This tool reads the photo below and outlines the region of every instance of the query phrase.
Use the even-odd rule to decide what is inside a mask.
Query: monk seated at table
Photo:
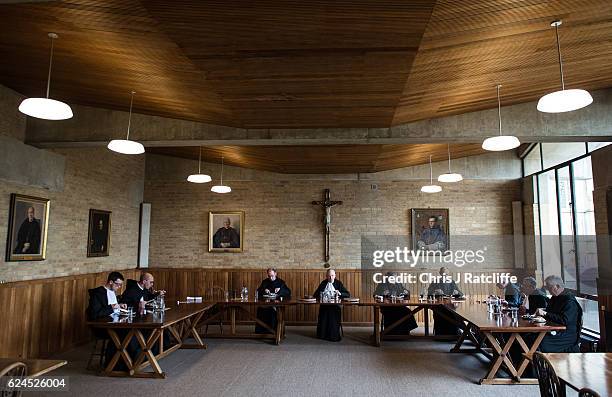
[[[123,275],[118,272],[112,272],[108,275],[106,284],[89,290],[89,304],[87,310],[87,315],[89,322],[106,317],[110,322],[114,319],[118,319],[120,309],[126,309],[128,305],[118,303],[116,292],[120,290],[123,285],[124,279]],[[109,341],[105,353],[105,363],[109,362],[117,351],[115,344]],[[133,337],[128,346],[128,352],[134,358],[140,349],[136,339]],[[110,339],[105,330],[98,329],[93,332],[99,339]],[[123,361],[119,360],[115,369],[122,370],[128,369]],[[128,330],[115,330],[121,340],[127,335]]]
[[[342,313],[340,305],[320,304],[319,311],[317,329],[317,337],[321,339],[332,341],[340,341],[342,338],[340,330]],[[326,280],[322,281],[312,296],[327,301],[334,297],[346,298],[350,297],[350,293],[336,277],[335,269],[328,269],[326,275]]]
[[[145,306],[147,302],[157,298],[159,296],[165,296],[166,290],[161,290],[157,291],[153,289],[154,283],[154,278],[152,274],[143,271],[140,276],[138,281],[129,279],[127,281],[125,290],[119,299],[120,303],[127,305],[128,308],[132,308],[137,315],[142,315],[145,311]],[[168,330],[164,330],[163,335],[163,340],[165,348],[169,347],[175,343],[170,343],[170,333]],[[153,347],[152,350],[155,355],[159,353],[159,346],[157,342]],[[152,331],[142,331],[144,337],[148,338]]]
[[[460,320],[454,321],[449,320],[456,318],[455,313],[444,306],[440,306],[433,312],[434,324],[434,334],[437,336],[451,336],[456,337],[459,332],[459,328],[457,324]],[[446,267],[442,267],[439,269],[440,281],[431,283],[428,288],[428,296],[450,296],[461,297],[464,295],[454,281],[448,277],[448,272]]]
[[[418,326],[411,310],[407,307],[385,307],[381,307],[381,312],[383,316],[383,325],[384,329],[388,329],[390,326],[403,318],[407,317],[405,320],[386,333],[388,335],[405,335],[410,334],[411,330],[416,329]],[[410,293],[402,283],[395,283],[385,282],[377,284],[374,294],[376,296],[382,296],[386,298],[393,296],[406,299],[410,299]],[[388,281],[390,277],[395,277],[397,273],[391,272],[387,272],[386,276]]]
[[[283,280],[277,277],[277,270],[274,268],[268,268],[267,271],[268,278],[264,279],[257,290],[257,292],[259,299],[265,299],[266,296],[275,296],[275,298],[290,299],[291,295],[291,291]],[[257,318],[266,324],[272,329],[276,329],[277,323],[277,309],[272,306],[265,307],[257,307]],[[255,331],[256,333],[263,334],[269,333],[271,331],[257,323],[256,322]]]
[[[543,317],[547,320],[565,326],[567,330],[561,331],[554,331],[547,334],[543,339],[539,347],[540,352],[580,352],[579,345],[582,323],[582,309],[575,296],[565,288],[563,280],[558,276],[550,276],[545,279],[545,288],[550,292],[552,296],[546,309],[540,308],[536,310],[535,314]]]

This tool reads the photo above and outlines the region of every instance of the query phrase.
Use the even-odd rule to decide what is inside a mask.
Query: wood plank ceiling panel
[[[502,100],[505,105],[537,100],[544,94],[561,89],[554,29],[549,26],[552,20],[563,19],[560,36],[566,82],[566,88],[598,89],[612,86],[612,3],[608,0],[489,0],[483,1],[439,0],[435,7],[392,123],[399,124],[421,119],[457,114],[496,107],[495,84],[502,83]]]
[[[203,147],[203,162],[220,163],[223,155],[225,164],[267,171],[293,174],[302,173],[329,174],[377,172],[428,163],[430,153],[433,161],[443,161],[447,159],[447,144],[430,144],[392,145],[371,144],[365,145],[290,146],[219,146]],[[150,147],[147,152],[197,160],[199,153],[198,147]],[[479,144],[451,144],[451,158],[459,158],[485,153]]]

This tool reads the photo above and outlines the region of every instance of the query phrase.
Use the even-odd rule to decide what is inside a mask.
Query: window
[[[541,143],[542,147],[543,169],[547,169],[586,154],[586,146],[584,142],[565,142],[561,143]]]
[[[522,176],[527,176],[543,170],[542,169],[541,156],[539,144],[533,146],[526,156],[523,159],[523,167],[524,175]]]
[[[595,150],[609,145],[612,144],[612,142],[588,142],[588,149],[589,153]]]
[[[538,167],[533,165],[538,157],[530,152],[522,159],[525,173],[534,172],[535,218],[534,223],[538,229],[535,234],[539,236],[539,247],[536,243],[538,259],[544,277],[551,275],[561,275],[567,288],[576,293],[584,312],[584,327],[599,333],[599,323],[596,298],[597,290],[598,267],[593,195],[594,185],[593,180],[591,158],[586,152],[607,145],[607,143],[541,143],[541,156],[544,171],[533,171]]]

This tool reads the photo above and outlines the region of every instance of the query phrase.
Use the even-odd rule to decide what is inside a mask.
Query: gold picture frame
[[[109,256],[111,244],[111,230],[112,223],[111,216],[112,212],[103,210],[93,209],[89,209],[89,216],[88,238],[87,247],[87,257],[96,257]]]
[[[46,259],[46,250],[50,200],[45,198],[29,196],[12,193],[11,195],[7,238],[6,261],[40,261]]]
[[[209,252],[223,252],[230,253],[243,252],[244,244],[244,227],[245,211],[209,211],[209,226],[208,230],[209,238]],[[229,225],[226,224],[229,219]]]

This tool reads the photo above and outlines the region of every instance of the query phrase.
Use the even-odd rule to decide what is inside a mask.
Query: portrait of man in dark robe
[[[412,209],[413,245],[414,249],[426,251],[445,251],[449,249],[448,232],[448,209]]]
[[[34,197],[12,193],[10,207],[8,227],[8,235],[6,249],[6,261],[27,261],[44,260],[46,253],[46,246],[47,228],[49,212],[49,200],[45,198]]]
[[[89,230],[88,247],[88,251],[87,253],[88,257],[99,256],[109,256],[110,240],[110,220],[111,212],[102,210],[90,209]]]
[[[231,226],[231,222],[230,218],[226,218],[224,221],[223,227],[219,228],[215,233],[213,239],[213,248],[240,248],[240,238],[239,234],[237,230]]]
[[[14,254],[38,254],[40,250],[41,236],[41,229],[40,220],[35,218],[35,208],[32,206],[28,206],[26,213],[26,217],[21,224],[18,231],[16,245],[14,250]]]

